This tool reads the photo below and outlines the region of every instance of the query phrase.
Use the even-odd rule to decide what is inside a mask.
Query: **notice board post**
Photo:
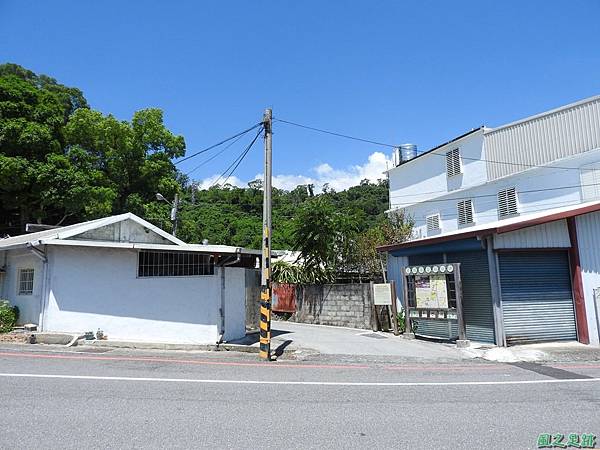
[[[373,331],[378,331],[382,329],[377,310],[378,306],[383,307],[387,310],[392,328],[395,335],[399,335],[395,288],[393,280],[391,283],[370,283],[373,300],[372,307],[374,323]]]

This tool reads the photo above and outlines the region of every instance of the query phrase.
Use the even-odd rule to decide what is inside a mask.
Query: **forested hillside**
[[[165,127],[161,109],[139,109],[129,121],[119,120],[109,114],[91,109],[82,92],[77,88],[65,86],[45,75],[38,75],[16,64],[0,64],[0,234],[5,235],[22,234],[27,222],[64,225],[130,211],[170,231],[169,204],[155,200],[158,191],[171,200],[177,192],[182,199],[179,215],[179,237],[190,243],[208,242],[259,248],[261,241],[262,201],[261,181],[254,181],[244,188],[228,185],[192,192],[192,182],[177,170],[173,160],[185,156],[185,138],[175,135]],[[366,180],[340,193],[329,189],[314,195],[312,186],[299,186],[291,191],[273,190],[273,248],[307,250],[302,246],[311,246],[325,258],[328,252],[347,263],[361,252],[372,253],[375,245],[395,238],[383,213],[388,207],[387,183],[383,179],[374,184]],[[400,226],[400,235],[407,232]]]

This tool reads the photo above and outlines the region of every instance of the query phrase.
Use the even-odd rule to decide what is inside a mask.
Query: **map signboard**
[[[420,309],[448,309],[448,296],[446,280],[446,276],[442,274],[429,274],[427,275],[419,275],[415,276],[415,287],[416,307]]]

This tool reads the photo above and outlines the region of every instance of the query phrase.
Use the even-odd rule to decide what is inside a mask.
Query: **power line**
[[[216,154],[205,160],[188,172],[187,171],[186,175],[190,175],[198,169],[213,160],[217,157],[223,153],[229,148],[234,145],[248,133],[244,133],[231,142],[222,149],[217,152]],[[248,130],[248,132],[250,131],[252,130]]]
[[[203,153],[208,152],[208,151],[240,136],[245,134],[250,131],[262,125],[262,122],[261,122],[249,128],[230,137],[217,143],[206,148],[196,152],[174,163],[175,165],[179,164],[196,156]]]
[[[211,185],[209,189],[215,186],[219,181],[223,177],[228,173],[228,174],[223,183],[224,185],[232,175],[248,153],[256,141],[263,130],[263,127],[261,127],[253,139],[237,158],[228,166],[225,170]]]
[[[394,149],[400,147],[394,144],[384,143],[343,134],[293,122],[281,119],[275,118],[272,120],[318,132],[345,138],[368,143],[394,148]],[[461,155],[462,160],[480,161],[484,162],[514,166],[533,168],[554,168],[564,170],[594,170],[592,169],[576,167],[556,166],[540,165],[503,161],[468,157]],[[421,154],[427,154],[446,157],[446,153],[437,153],[434,151],[428,151]]]
[[[395,148],[399,146],[370,140],[356,137],[335,132],[317,128],[277,118],[273,118],[273,120],[302,128],[322,133],[353,140],[378,145]]]

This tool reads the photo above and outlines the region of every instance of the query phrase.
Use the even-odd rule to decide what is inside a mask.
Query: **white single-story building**
[[[246,292],[253,292],[257,277],[254,267],[259,251],[220,245],[190,245],[131,213],[127,213],[82,223],[8,238],[0,240],[0,297],[9,301],[20,309],[19,324],[35,323],[41,331],[73,332],[102,331],[111,340],[206,344],[236,339],[245,336],[246,314]]]

